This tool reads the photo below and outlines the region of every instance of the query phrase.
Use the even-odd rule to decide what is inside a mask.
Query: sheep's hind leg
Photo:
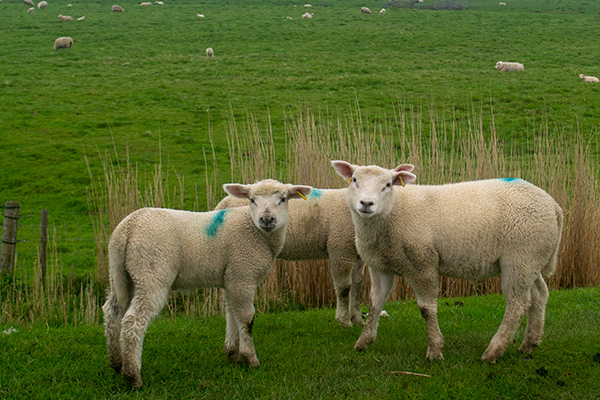
[[[152,320],[158,315],[166,303],[169,292],[169,287],[163,288],[153,288],[152,290],[136,288],[136,292],[126,313],[121,322],[121,332],[120,341],[123,365],[122,370],[122,375],[130,382],[133,387],[138,388],[142,386],[141,371],[141,361],[143,341],[147,328]],[[151,292],[151,296],[146,294]]]
[[[352,271],[349,267],[349,263],[337,261],[332,257],[330,260],[330,267],[336,295],[336,313],[335,318],[343,327],[351,327],[350,304],[350,297],[352,282]]]
[[[352,280],[350,298],[350,306],[351,322],[353,326],[360,326],[364,325],[361,310],[361,300],[364,278],[365,264],[359,259],[354,264],[352,274]]]
[[[256,355],[252,334],[255,312],[253,301],[256,290],[256,285],[249,287],[230,287],[225,289],[226,295],[230,312],[237,325],[239,338],[239,354],[240,360],[251,367],[259,367],[259,361]]]
[[[530,353],[533,348],[541,344],[544,327],[545,311],[548,299],[548,289],[546,283],[540,274],[534,284],[531,290],[531,304],[527,311],[527,325],[524,339],[519,349],[521,352]]]
[[[119,307],[116,296],[112,290],[111,290],[105,303],[102,308],[103,310],[105,322],[105,334],[107,342],[109,361],[110,366],[118,372],[122,369],[122,363],[121,350],[119,341],[121,328],[121,320],[126,310]]]
[[[529,309],[531,301],[531,286],[525,284],[527,278],[521,277],[510,277],[509,274],[502,274],[502,289],[506,299],[506,308],[504,317],[500,326],[482,357],[482,361],[494,363],[505,351],[508,346],[510,341],[517,329],[527,309]]]
[[[370,267],[371,286],[370,299],[370,309],[362,332],[354,347],[357,350],[366,350],[375,340],[377,336],[378,323],[383,306],[393,286],[394,280],[394,275]]]

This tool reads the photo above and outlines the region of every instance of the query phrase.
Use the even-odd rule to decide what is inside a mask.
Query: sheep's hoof
[[[354,349],[361,352],[367,350],[370,346],[372,342],[373,341],[366,341],[362,340],[361,342],[360,338],[355,345]]]
[[[237,350],[231,350],[227,351],[227,357],[229,362],[234,363],[240,363],[244,362],[244,359],[243,358]]]
[[[259,363],[260,365],[258,358],[255,356],[242,356],[242,357],[244,364],[245,364],[252,368],[256,368],[259,367]]]
[[[129,383],[132,387],[138,389],[142,387],[143,385],[143,383],[140,376],[138,375],[130,376],[132,375],[124,375],[124,377]]]
[[[362,316],[354,316],[352,319],[352,326],[364,326],[364,321],[362,318]]]
[[[336,319],[341,326],[347,328],[351,326],[352,326],[352,324],[349,319],[342,319],[336,318]]]
[[[530,354],[535,347],[539,346],[540,343],[538,342],[531,342],[527,341],[529,342],[523,342],[519,348],[518,351],[528,354]]]
[[[433,353],[428,351],[426,357],[428,360],[432,361],[439,360],[443,360],[444,358],[442,353],[440,352]]]
[[[491,354],[492,352],[485,351],[481,359],[484,362],[492,364],[495,364],[496,362],[499,357],[499,355]]]

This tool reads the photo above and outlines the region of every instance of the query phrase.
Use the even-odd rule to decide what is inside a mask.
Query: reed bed
[[[363,116],[358,105],[346,112],[315,111],[308,105],[299,106],[297,111],[286,113],[284,120],[285,142],[280,144],[274,139],[272,123],[268,115],[262,119],[250,114],[236,120],[231,112],[225,133],[228,145],[229,165],[218,165],[215,149],[204,150],[206,178],[202,185],[196,184],[196,200],[193,209],[212,209],[224,194],[220,186],[227,181],[250,182],[269,177],[324,188],[338,188],[346,185],[329,164],[332,159],[344,159],[357,164],[377,164],[391,168],[405,162],[414,163],[419,184],[437,184],[500,177],[519,177],[538,185],[550,193],[564,209],[566,218],[557,271],[548,281],[550,289],[600,286],[600,189],[598,185],[598,157],[581,132],[564,132],[542,123],[531,141],[516,149],[498,139],[492,109],[472,106],[467,120],[457,120],[451,108],[435,113],[436,107],[398,102],[391,115]],[[184,208],[184,178],[172,168],[163,166],[160,152],[153,172],[140,171],[130,160],[128,152],[120,157],[115,148],[111,151],[98,152],[103,167],[101,176],[90,175],[88,202],[96,239],[97,269],[94,274],[79,280],[62,272],[62,264],[56,251],[50,251],[48,278],[43,283],[34,267],[33,277],[4,277],[0,291],[2,314],[0,322],[45,322],[49,324],[98,324],[101,320],[100,308],[108,282],[107,245],[112,231],[127,214],[143,206]],[[330,306],[335,305],[335,294],[327,260],[288,262],[278,260],[258,291],[255,304],[260,311]],[[223,312],[222,292],[217,289],[202,289],[171,295],[166,312],[172,316],[181,312],[187,315],[215,315]],[[460,297],[501,292],[499,278],[476,282],[441,278],[441,296]],[[391,299],[411,298],[414,293],[402,278],[398,278]],[[366,303],[369,286],[368,273],[362,297]]]

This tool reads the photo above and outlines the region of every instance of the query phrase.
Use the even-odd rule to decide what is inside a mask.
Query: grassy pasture
[[[40,324],[29,326],[0,325],[0,330],[18,329],[9,335],[0,334],[0,397],[7,399],[52,399],[56,398],[101,399],[289,399],[346,398],[361,399],[597,399],[600,392],[600,344],[597,333],[600,311],[598,288],[551,292],[548,306],[544,341],[529,357],[517,352],[517,348],[523,336],[523,325],[503,357],[495,364],[482,364],[479,359],[500,323],[504,306],[503,297],[498,295],[439,300],[439,321],[446,343],[443,361],[427,362],[425,358],[427,343],[424,323],[414,300],[388,303],[385,308],[391,317],[381,319],[378,339],[369,351],[360,353],[351,349],[361,330],[357,327],[344,329],[334,322],[334,309],[262,314],[257,316],[254,327],[254,338],[261,367],[254,370],[228,363],[223,353],[225,317],[192,318],[164,316],[150,325],[144,344],[142,375],[145,386],[140,390],[131,390],[122,378],[109,367],[102,326],[57,327]],[[389,374],[395,370],[425,374],[431,377]]]

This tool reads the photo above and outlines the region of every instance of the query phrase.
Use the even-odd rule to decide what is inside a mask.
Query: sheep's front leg
[[[437,302],[439,291],[439,277],[437,273],[431,273],[427,274],[425,269],[418,277],[406,276],[408,282],[415,292],[417,299],[417,303],[421,313],[425,321],[428,339],[428,346],[426,356],[428,360],[443,359],[443,355],[442,351],[444,344],[444,339],[439,327],[437,316]]]
[[[334,255],[330,255],[330,267],[336,295],[336,313],[335,318],[342,326],[347,327],[351,326],[350,305],[350,297],[352,282],[352,263],[342,259],[338,256]]]
[[[244,287],[233,286],[225,289],[230,314],[238,328],[239,346],[238,352],[240,361],[252,367],[259,367],[259,361],[256,355],[252,334],[255,312],[253,301],[256,290],[256,286]]]
[[[225,348],[225,352],[230,362],[238,363],[242,361],[241,357],[239,353],[239,328],[233,313],[231,309],[230,301],[228,291],[224,290],[225,309],[226,317],[226,329]]]
[[[370,309],[364,327],[360,336],[354,347],[357,350],[365,350],[376,340],[379,319],[384,304],[393,286],[394,280],[394,275],[378,270],[374,268],[370,268],[371,285],[370,300]]]

